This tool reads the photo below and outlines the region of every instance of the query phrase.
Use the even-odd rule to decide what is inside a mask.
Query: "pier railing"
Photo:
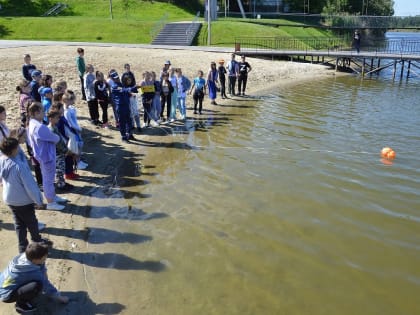
[[[254,52],[272,50],[295,51],[347,51],[352,50],[352,44],[351,39],[344,37],[325,38],[309,37],[292,38],[288,37],[237,37],[235,40],[235,50],[245,50],[250,52],[255,51]],[[408,55],[420,55],[420,41],[401,38],[402,39],[380,40],[370,40],[363,43],[361,49],[365,51],[383,53],[390,53]]]

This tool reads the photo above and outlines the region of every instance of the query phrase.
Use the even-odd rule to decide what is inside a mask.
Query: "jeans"
[[[32,282],[27,283],[14,290],[7,299],[6,299],[2,301],[6,303],[10,303],[17,302],[18,305],[19,304],[29,302],[34,299],[41,293],[42,289],[42,285],[41,283],[36,281],[32,281]]]
[[[39,242],[41,239],[38,228],[38,221],[35,215],[35,209],[34,204],[29,204],[22,206],[16,206],[8,205],[13,214],[15,228],[18,238],[18,247],[19,253],[23,253],[28,245],[27,234],[28,229],[31,236],[32,241]]]
[[[235,95],[236,76],[229,76],[228,79],[229,79],[229,83],[228,90],[229,94],[234,95]]]
[[[186,115],[186,101],[185,97],[180,97],[178,96],[177,100],[177,104],[180,112],[183,117],[187,116]]]

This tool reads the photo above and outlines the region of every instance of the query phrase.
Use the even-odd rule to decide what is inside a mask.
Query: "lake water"
[[[174,145],[164,148],[149,147],[140,149],[147,157],[142,168],[138,169],[143,185],[133,187],[127,182],[112,194],[114,207],[93,206],[90,221],[89,250],[108,258],[106,276],[87,266],[85,277],[93,300],[100,302],[116,302],[125,306],[124,314],[170,314],[174,315],[217,314],[329,314],[377,314],[383,315],[420,314],[420,125],[419,80],[413,79],[392,82],[387,76],[365,80],[352,76],[345,76],[281,88],[257,99],[247,98],[225,101],[226,113],[219,112],[217,106],[197,120],[188,119],[187,130],[179,128],[171,135]],[[380,152],[384,146],[391,146],[398,154],[394,162],[381,161]],[[105,247],[103,242],[107,230],[119,231],[109,236]],[[153,163],[152,157],[158,159],[159,163]]]

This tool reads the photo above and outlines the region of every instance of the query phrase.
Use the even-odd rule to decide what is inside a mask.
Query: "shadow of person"
[[[153,272],[160,272],[166,269],[166,265],[159,261],[140,261],[122,254],[114,253],[76,252],[72,252],[53,248],[50,250],[49,259],[62,259],[63,257],[69,260],[72,260],[84,265],[100,268],[105,268],[123,270],[141,270]]]
[[[48,227],[43,231],[46,233],[55,235],[59,236],[63,236],[75,239],[86,240],[90,243],[95,244],[113,243],[130,244],[138,244],[150,241],[152,240],[152,237],[145,235],[138,234],[126,232],[121,232],[103,228],[95,227],[87,227],[83,230],[60,228],[52,227]]]
[[[48,315],[61,315],[76,314],[91,315],[102,314],[113,315],[120,314],[126,307],[119,303],[102,303],[96,304],[89,296],[87,292],[83,291],[79,291],[77,292],[61,292],[62,296],[66,296],[70,299],[68,304],[62,304],[55,302],[43,295],[39,296],[35,301],[38,308],[37,314]]]
[[[6,230],[13,231],[15,230],[14,224],[12,223],[6,223],[1,220],[0,221],[0,231],[4,229]]]

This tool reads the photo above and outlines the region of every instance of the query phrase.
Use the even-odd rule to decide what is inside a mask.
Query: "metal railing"
[[[315,51],[319,50],[328,51],[347,51],[352,49],[352,42],[348,37],[336,38],[329,38],[303,37],[299,38],[279,37],[239,37],[235,39],[235,47],[240,47],[240,49],[245,49],[249,51],[280,50],[293,51]],[[402,39],[376,40],[370,40],[363,43],[361,49],[365,51],[383,53],[409,55],[420,55],[420,40]]]
[[[158,34],[167,22],[169,16],[168,13],[165,13],[154,25],[151,29],[150,31],[150,35],[152,39]]]
[[[241,48],[260,50],[328,50],[332,49],[339,50],[344,48],[346,42],[344,38],[332,38],[302,37],[298,38],[282,37],[236,37],[235,40],[235,44],[239,44]]]
[[[197,24],[200,17],[200,11],[198,11],[194,19],[191,24],[186,31],[187,40],[190,44],[192,42],[194,35],[195,37],[196,31],[196,25],[194,24]]]

